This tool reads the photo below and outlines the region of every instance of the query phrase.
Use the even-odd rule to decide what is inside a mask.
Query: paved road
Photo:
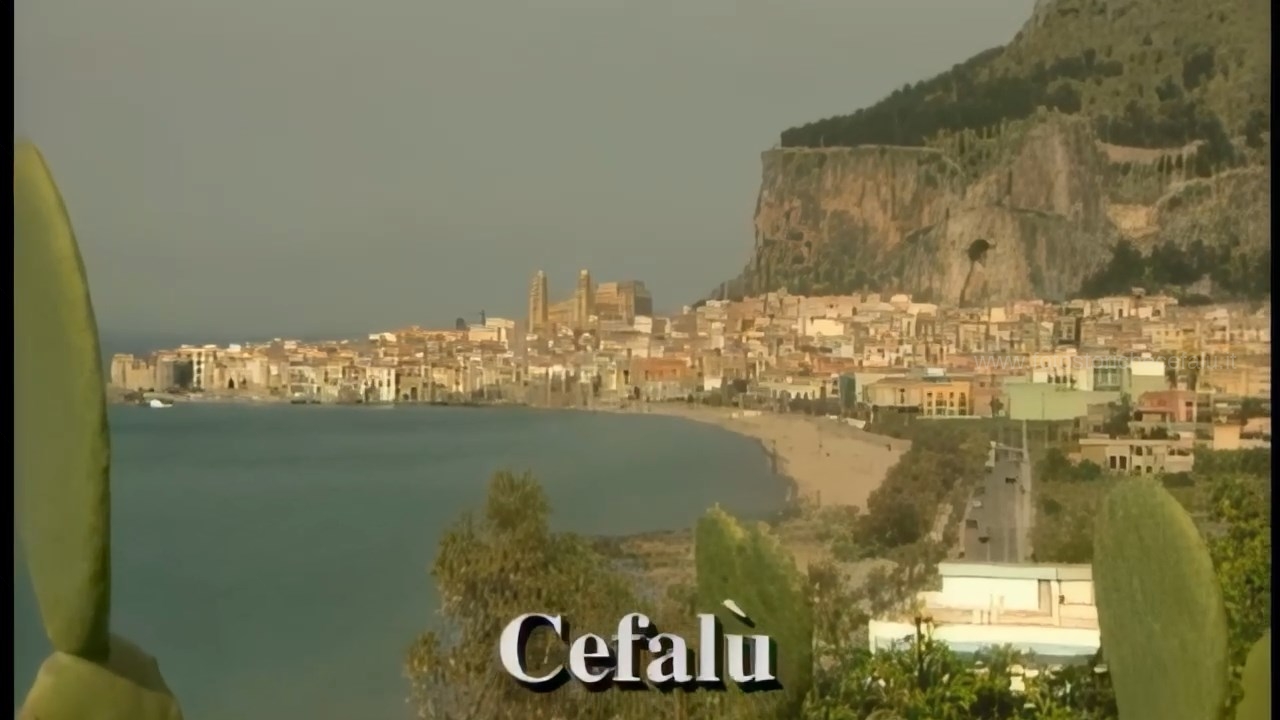
[[[1019,522],[1019,504],[1024,498],[1024,490],[1018,481],[1020,477],[1018,462],[1013,458],[997,462],[995,470],[989,472],[972,499],[968,508],[962,538],[965,559],[977,562],[1029,562],[1029,548],[1022,548],[1017,530]],[[1022,510],[1027,511],[1024,503]]]

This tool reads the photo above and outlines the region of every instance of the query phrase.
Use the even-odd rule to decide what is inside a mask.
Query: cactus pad
[[[178,703],[163,682],[155,660],[125,640],[110,635],[110,546],[109,439],[98,334],[80,254],[60,194],[38,149],[21,142],[14,147],[15,343],[15,516],[42,619],[55,651],[43,664],[18,716],[24,720],[182,720]]]
[[[105,658],[108,650],[109,582],[109,447],[103,379],[96,326],[80,254],[60,195],[38,149],[26,143],[15,146],[14,172],[15,344],[15,497],[19,527],[36,597],[47,633],[56,651],[91,659]]]
[[[1192,520],[1171,495],[1152,480],[1138,479],[1120,483],[1108,496],[1098,522],[1095,540],[1094,578],[1101,634],[1121,719],[1204,720],[1218,716],[1228,691],[1227,619],[1209,552]]]
[[[43,663],[19,715],[19,720],[80,720],[86,718],[98,720],[183,720],[177,703],[160,674],[156,661],[146,653],[122,638],[111,636],[109,658],[106,663],[94,663],[72,655],[56,652]]]

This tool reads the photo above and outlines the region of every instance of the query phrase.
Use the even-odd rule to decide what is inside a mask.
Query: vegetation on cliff
[[[1208,296],[1186,293],[1179,290],[1207,278],[1218,291],[1215,296],[1256,300],[1270,298],[1271,248],[1266,246],[1256,253],[1243,252],[1237,239],[1217,246],[1210,246],[1198,239],[1181,248],[1171,241],[1162,242],[1145,255],[1128,239],[1120,239],[1113,248],[1111,258],[1105,266],[1085,279],[1080,291],[1081,297],[1092,298],[1128,294],[1132,288],[1141,287],[1150,290],[1171,290],[1189,304]]]
[[[1010,45],[986,51],[930,79],[906,86],[868,108],[783,131],[781,141],[784,147],[854,146],[876,144],[922,147],[941,135],[963,131],[990,131],[1032,116],[1038,107],[1092,117],[1098,137],[1109,144],[1146,148],[1175,148],[1202,141],[1204,149],[1195,155],[1195,171],[1203,177],[1241,160],[1231,140],[1238,137],[1246,146],[1260,146],[1270,121],[1269,7],[1253,0],[1219,0],[1209,3],[1186,0],[1059,0],[1044,5]]]

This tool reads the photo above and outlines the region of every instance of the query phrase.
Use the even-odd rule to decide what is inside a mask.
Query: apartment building
[[[1093,462],[1103,468],[1115,472],[1139,475],[1191,472],[1194,465],[1194,452],[1192,440],[1171,439],[1105,438],[1083,438],[1079,441],[1081,458]]]
[[[973,416],[973,378],[947,375],[938,370],[929,370],[920,375],[883,378],[866,386],[863,393],[865,402],[874,409],[892,409],[928,416]]]

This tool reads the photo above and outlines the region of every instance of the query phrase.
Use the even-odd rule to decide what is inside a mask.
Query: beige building
[[[874,408],[896,408],[926,416],[973,416],[973,383],[971,379],[944,375],[913,377],[893,377],[882,379],[865,387],[864,400]]]
[[[175,351],[179,361],[190,363],[191,372],[190,387],[198,389],[206,389],[217,385],[214,376],[218,352],[216,346],[207,345],[202,347],[182,346]]]
[[[155,366],[142,358],[138,358],[130,354],[117,354],[113,356],[110,368],[110,384],[120,388],[131,390],[152,390],[157,389]]]
[[[594,293],[594,312],[601,321],[619,321],[627,323],[633,322],[636,316],[651,316],[653,312],[652,297],[641,281],[630,281],[608,282],[599,284]]]
[[[528,303],[528,329],[532,332],[538,332],[546,330],[549,324],[549,296],[548,281],[544,272],[539,269],[533,278],[530,285]]]
[[[1093,462],[1108,471],[1131,474],[1151,474],[1191,472],[1194,462],[1194,453],[1189,443],[1171,439],[1097,438],[1084,438],[1079,441],[1081,458]]]
[[[569,299],[552,304],[549,309],[548,314],[548,326],[570,327],[574,325],[577,312],[575,298],[569,298]]]
[[[269,383],[270,372],[268,359],[263,356],[237,349],[231,349],[218,355],[211,370],[206,387],[210,389],[245,390],[266,388]]]
[[[1264,358],[1242,358],[1234,363],[1223,362],[1219,365],[1212,365],[1201,375],[1200,384],[1221,393],[1246,397],[1271,398],[1271,368],[1269,362],[1270,356]]]
[[[583,268],[579,274],[573,298],[573,325],[575,329],[587,329],[590,325],[591,319],[595,314],[595,294],[589,271]]]

